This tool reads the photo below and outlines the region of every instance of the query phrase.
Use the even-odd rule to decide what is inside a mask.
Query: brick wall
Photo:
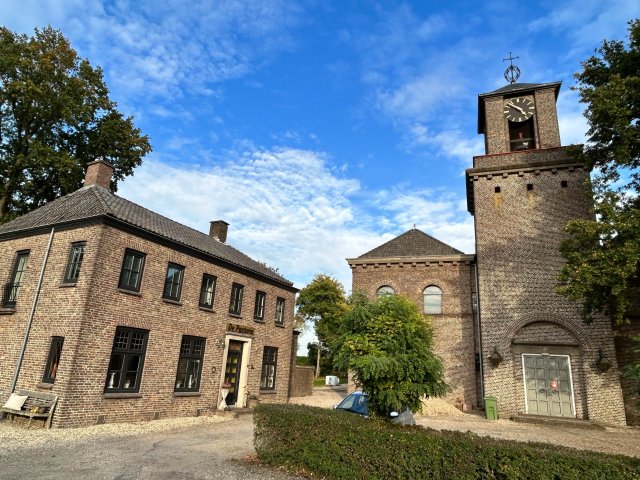
[[[261,402],[286,402],[288,398],[295,295],[292,291],[210,262],[204,259],[102,224],[56,232],[18,383],[17,389],[36,389],[41,381],[52,335],[65,337],[56,383],[49,390],[60,395],[59,405],[54,416],[54,426],[72,427],[94,424],[101,415],[108,422],[152,419],[157,413],[160,417],[194,415],[198,409],[214,410],[220,400],[219,393],[229,339],[244,341],[246,374],[240,379],[243,393],[258,394]],[[49,235],[44,234],[0,242],[0,274],[9,276],[17,249],[31,248],[27,275],[14,313],[0,316],[0,332],[7,344],[0,352],[0,388],[7,393]],[[119,325],[150,330],[139,394],[103,394],[115,330]],[[206,344],[199,392],[186,394],[173,393],[181,339],[183,335],[206,337]],[[136,295],[119,291],[118,284],[125,248],[131,248],[147,254],[140,292]],[[168,261],[185,266],[180,305],[163,301],[162,294]],[[79,280],[75,286],[61,286],[70,246],[72,241],[87,241]],[[275,391],[260,391],[260,382],[263,350],[266,345],[279,348]],[[203,272],[218,276],[213,311],[204,311],[197,306]],[[228,314],[231,285],[234,281],[245,286],[241,317]],[[267,293],[264,322],[254,321],[253,316],[256,289]],[[277,296],[286,299],[284,328],[274,324]],[[255,330],[253,335],[231,333],[226,330],[229,323]],[[245,400],[242,394],[237,404]]]
[[[569,220],[589,215],[589,199],[585,187],[587,173],[577,166],[559,166],[558,150],[554,149],[547,167],[502,171],[496,168],[492,171],[470,170],[475,206],[475,223],[485,379],[485,392],[498,398],[499,409],[504,416],[525,412],[522,376],[521,351],[512,343],[525,333],[531,341],[543,345],[551,345],[566,336],[574,337],[578,348],[567,346],[553,350],[558,354],[570,354],[577,416],[615,424],[625,424],[619,380],[616,366],[606,373],[599,372],[595,365],[600,349],[611,359],[615,354],[610,323],[603,318],[585,326],[580,317],[578,305],[555,293],[556,277],[563,260],[557,248],[564,237],[563,227]],[[497,368],[490,367],[487,360],[495,346],[505,361]],[[545,161],[544,152],[537,152],[538,159]],[[477,164],[484,164],[484,159],[476,157]],[[547,330],[552,323],[556,331]]]
[[[619,367],[623,372],[626,367],[640,363],[640,316],[631,316],[628,324],[616,327],[614,331],[615,337],[616,357]],[[640,425],[640,386],[637,381],[623,375],[621,378],[621,384],[625,405],[627,424],[636,426]]]
[[[291,398],[292,397],[312,396],[313,382],[315,375],[315,367],[305,366],[295,366],[292,373],[290,393]]]
[[[412,259],[387,263],[382,259],[368,263],[352,263],[352,291],[366,294],[369,298],[374,299],[378,288],[384,285],[391,286],[397,294],[401,294],[414,301],[422,312],[423,306],[423,292],[426,287],[432,285],[438,286],[443,291],[442,314],[429,316],[424,320],[430,322],[435,334],[434,349],[435,353],[442,358],[445,369],[445,379],[452,388],[446,399],[453,404],[461,400],[472,405],[477,405],[475,365],[474,325],[471,299],[472,295],[471,256],[465,256],[466,260],[454,261],[439,261],[436,257],[429,261]]]

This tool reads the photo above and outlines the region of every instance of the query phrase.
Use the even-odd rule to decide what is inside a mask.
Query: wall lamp
[[[490,363],[493,368],[498,367],[501,362],[503,361],[503,357],[501,356],[497,350],[497,347],[494,346],[494,350],[492,354],[488,357]]]
[[[598,369],[603,373],[608,371],[611,368],[612,364],[610,360],[604,355],[601,349],[598,350],[599,357],[595,364]]]

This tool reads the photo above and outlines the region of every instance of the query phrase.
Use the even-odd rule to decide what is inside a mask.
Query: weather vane
[[[513,60],[518,59],[518,56],[512,58],[512,52],[509,52],[509,58],[502,59],[505,61],[510,61],[510,66],[505,70],[504,75],[505,79],[512,84],[517,82],[520,76],[520,70],[517,66],[513,65]]]

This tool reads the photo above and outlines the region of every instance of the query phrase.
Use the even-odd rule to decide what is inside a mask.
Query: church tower
[[[582,322],[578,305],[555,293],[556,277],[563,262],[558,248],[565,236],[564,227],[569,220],[588,217],[590,213],[589,173],[584,165],[569,155],[567,147],[561,146],[556,104],[561,83],[523,84],[513,82],[506,86],[478,96],[478,133],[484,135],[485,154],[474,157],[472,168],[466,171],[468,211],[474,216],[483,388],[484,395],[496,397],[500,416],[504,418],[514,415],[547,415],[578,419],[587,419],[616,424],[625,424],[625,415],[610,321],[601,318],[588,325]]]

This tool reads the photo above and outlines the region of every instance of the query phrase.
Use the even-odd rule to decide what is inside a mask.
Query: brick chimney
[[[88,163],[84,182],[84,186],[97,185],[109,189],[114,169],[112,165],[103,159],[99,158],[98,160]]]
[[[210,222],[210,230],[209,235],[223,243],[226,243],[228,229],[229,223],[222,220],[218,220]]]

